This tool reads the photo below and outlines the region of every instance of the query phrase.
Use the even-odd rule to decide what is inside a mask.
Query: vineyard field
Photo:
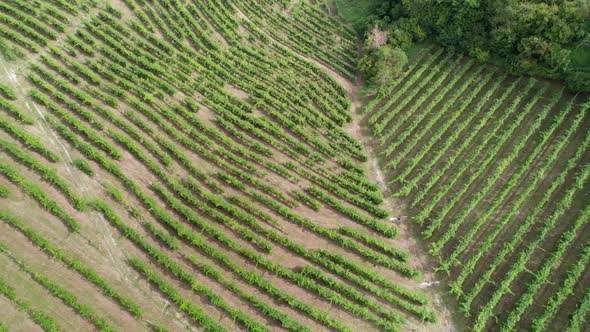
[[[305,0],[0,0],[0,332],[9,331],[512,331],[590,331],[590,96],[560,82],[521,75],[426,41],[411,46],[399,77],[377,88],[362,68],[393,32],[369,24],[371,13],[389,8],[381,1]],[[381,37],[377,43],[362,43],[374,33]]]
[[[369,102],[362,111],[367,126],[373,134],[380,165],[384,172],[390,195],[404,204],[417,232],[427,242],[437,275],[448,283],[450,293],[472,331],[547,331],[588,330],[586,293],[590,286],[588,276],[588,250],[590,235],[590,193],[588,144],[590,140],[590,97],[568,93],[556,83],[509,75],[494,67],[475,63],[472,59],[434,47],[425,47],[411,60],[406,71],[391,87]]]
[[[361,119],[354,111],[358,35],[322,1],[169,0],[49,1],[0,0],[0,261],[0,329],[62,331],[294,330],[298,331],[447,330],[452,322],[438,292],[430,292],[420,286],[434,281],[423,254],[412,251],[404,229],[394,222],[400,211],[385,201],[368,159],[369,149],[362,144],[357,129]]]

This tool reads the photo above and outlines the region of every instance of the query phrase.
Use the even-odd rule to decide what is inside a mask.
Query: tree
[[[359,68],[366,76],[369,82],[379,88],[389,86],[402,72],[404,67],[407,63],[407,57],[404,51],[398,47],[393,47],[390,45],[383,45],[376,49],[369,51],[361,60],[359,64]]]

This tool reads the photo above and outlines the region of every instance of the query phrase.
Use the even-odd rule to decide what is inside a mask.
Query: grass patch
[[[367,23],[371,20],[370,18],[375,12],[378,7],[382,2],[377,0],[335,0],[335,4],[339,15],[345,20],[350,23],[357,32],[361,34],[365,31]]]
[[[422,42],[420,43],[415,43],[409,48],[404,50],[407,56],[409,62],[410,61],[416,56],[416,55],[420,50],[433,44],[429,42]]]
[[[590,47],[580,47],[575,49],[574,49],[571,54],[571,61],[572,67],[577,68],[585,68],[590,70]]]

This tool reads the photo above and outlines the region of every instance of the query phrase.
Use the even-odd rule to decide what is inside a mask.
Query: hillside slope
[[[381,96],[374,99],[364,108],[365,124],[372,132],[382,168],[392,195],[398,199],[416,225],[417,231],[429,245],[429,252],[438,261],[435,268],[450,287],[450,293],[459,300],[459,307],[472,331],[565,331],[587,331],[590,327],[587,320],[590,283],[587,272],[590,265],[590,183],[589,179],[590,99],[587,95],[568,93],[561,85],[528,77],[513,77],[492,66],[483,65],[471,58],[435,47],[420,50],[403,75]]]
[[[365,147],[343,127],[354,125],[349,92],[338,82],[353,78],[357,42],[355,34],[319,6],[305,2],[228,0],[138,0],[110,1],[108,6],[85,0],[33,2],[13,0],[0,2],[0,48],[8,61],[1,61],[0,164],[0,295],[0,325],[11,330],[256,330],[448,330],[450,324],[435,294],[420,289],[420,283],[433,281],[419,253],[406,247],[394,222],[399,212],[383,202],[381,188],[368,180]]]

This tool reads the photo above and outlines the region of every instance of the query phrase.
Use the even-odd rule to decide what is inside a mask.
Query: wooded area
[[[590,91],[590,2],[583,0],[539,0],[533,1],[511,0],[462,0],[444,1],[422,0],[384,0],[367,27],[377,23],[382,30],[388,31],[388,45],[408,49],[413,43],[427,40],[431,40],[443,46],[465,52],[483,62],[491,62],[499,64],[514,73],[524,73],[565,80],[572,91]]]

